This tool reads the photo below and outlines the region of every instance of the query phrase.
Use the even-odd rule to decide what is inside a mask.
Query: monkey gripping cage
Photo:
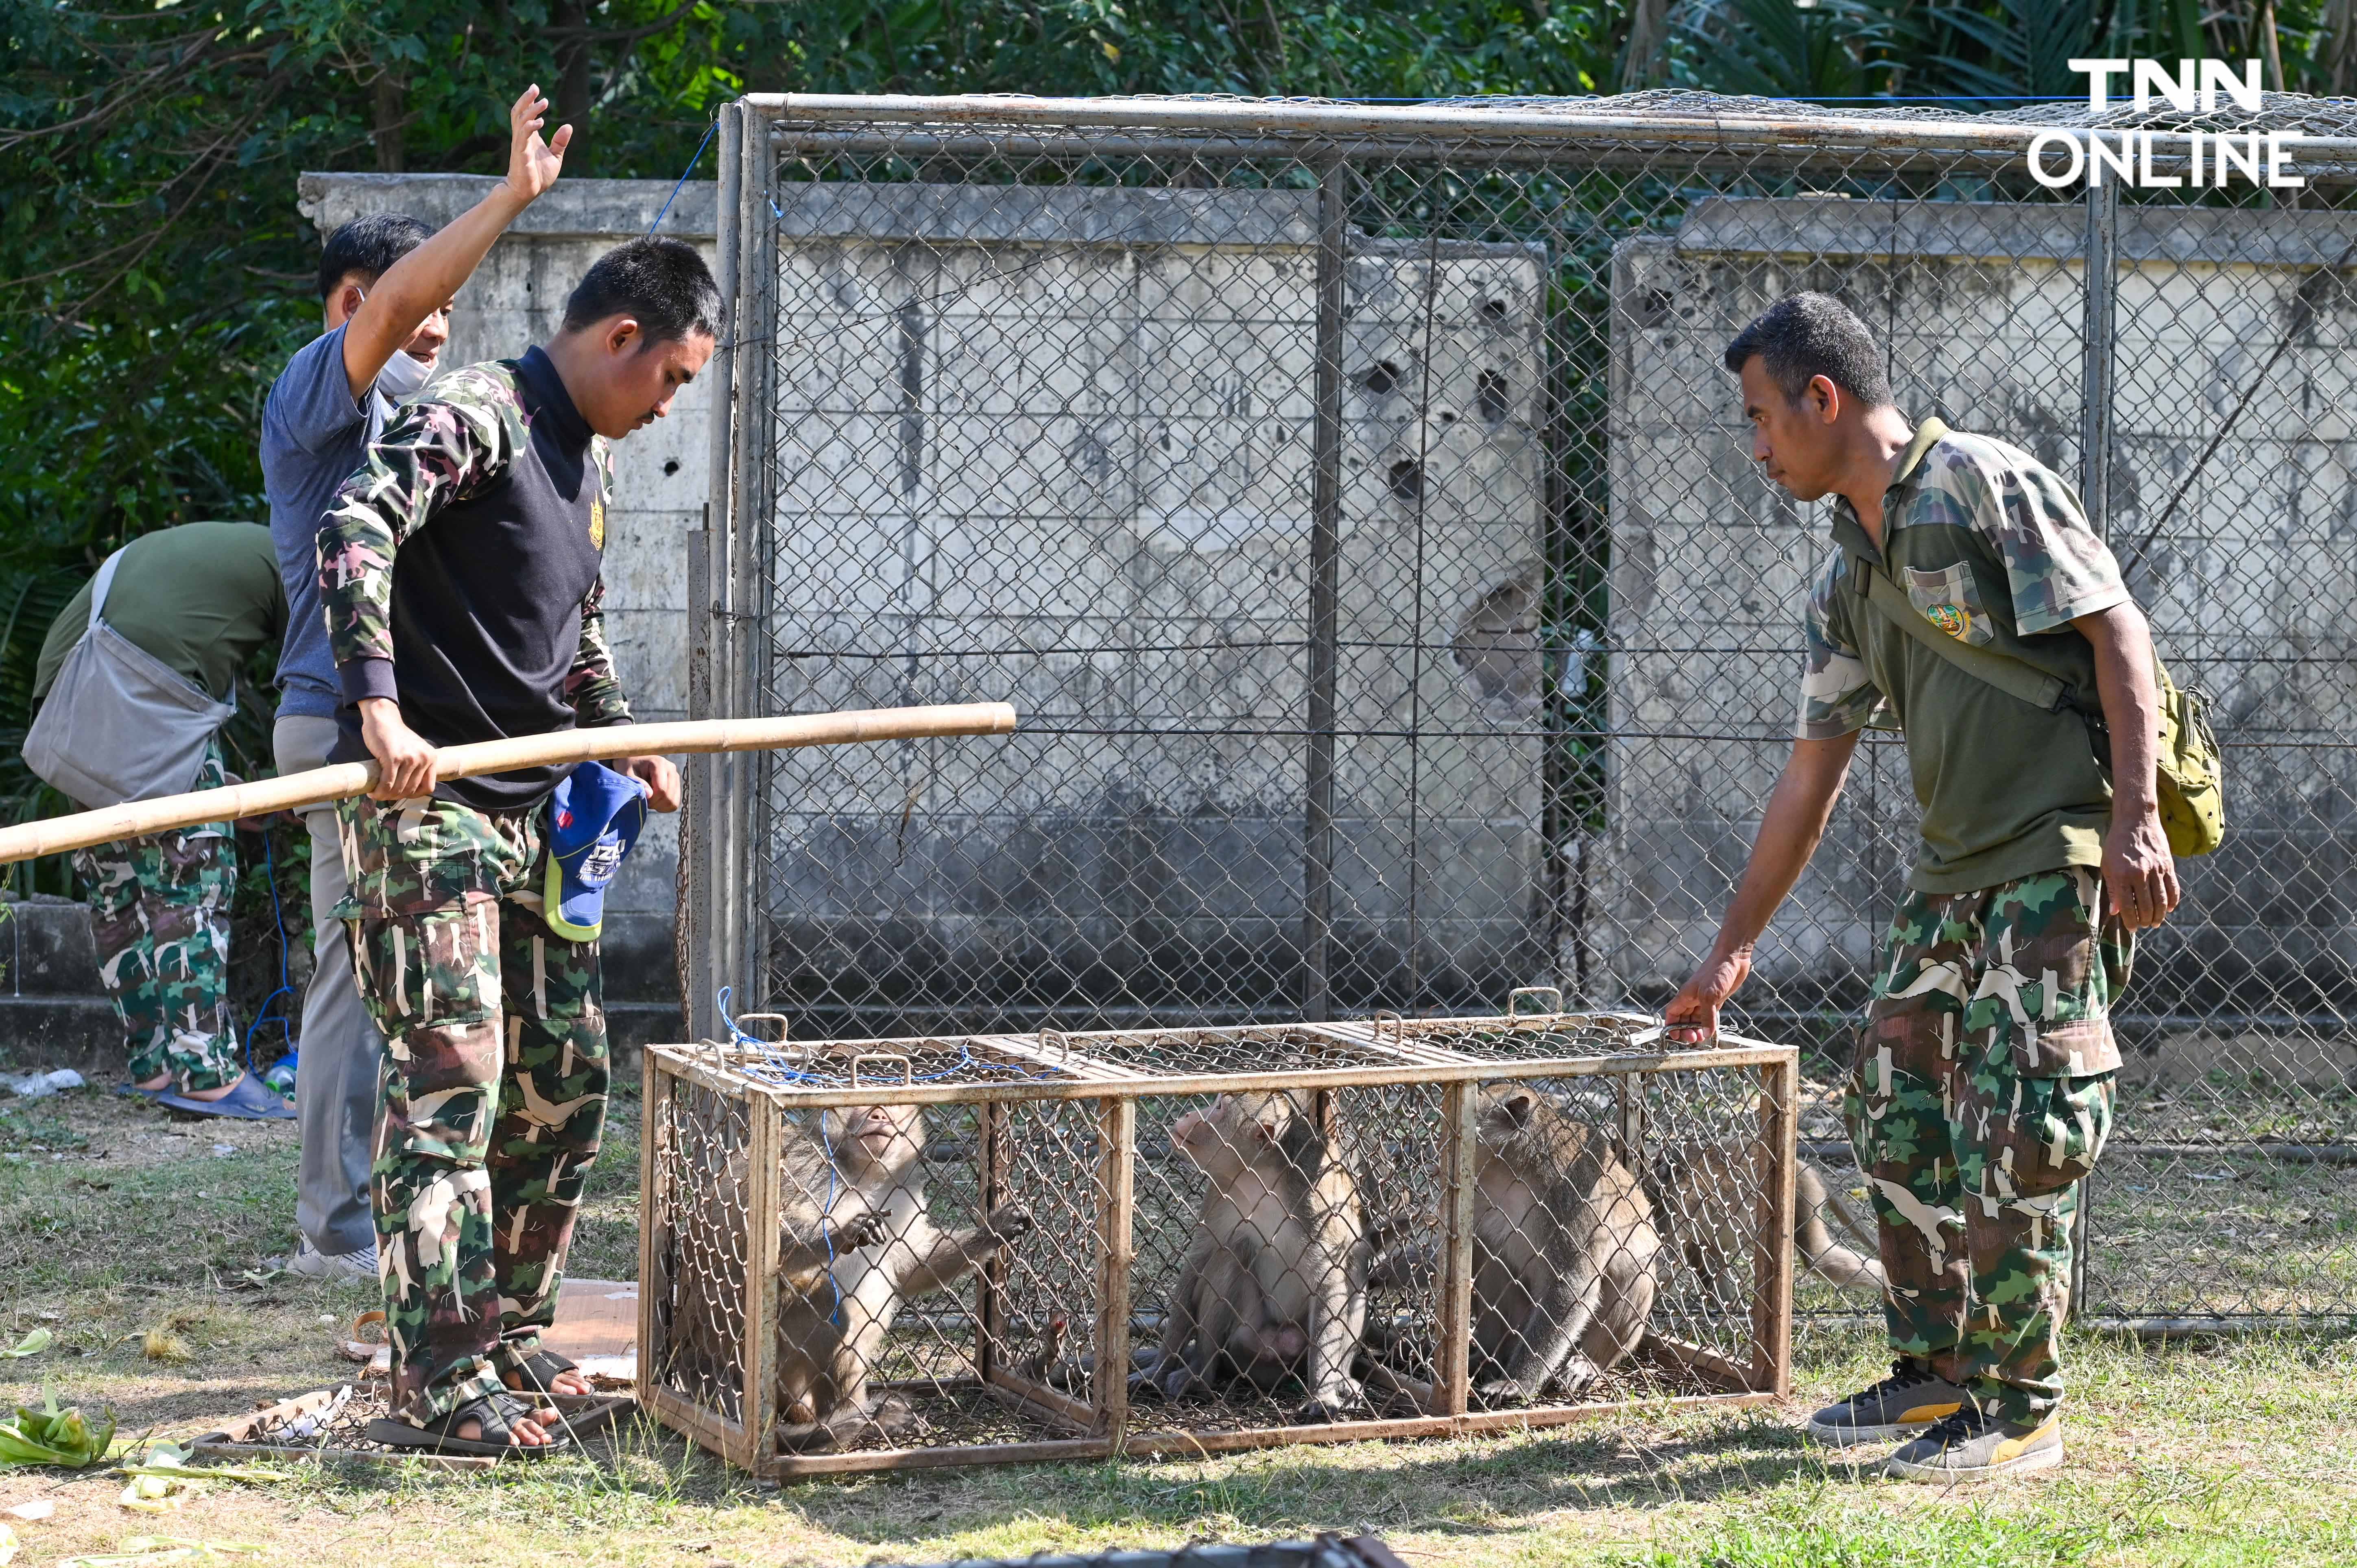
[[[648,1048],[638,1397],[659,1419],[737,1466],[764,1476],[1232,1449],[1556,1425],[1645,1400],[1760,1403],[1790,1392],[1796,1050],[1729,1036],[1717,1049],[1678,1050],[1641,1015],[1544,1013],[1545,993],[1521,991],[1499,1016],[1337,1024],[767,1043],[737,1027],[727,1043]],[[921,1128],[903,1147],[927,1217],[900,1199],[866,1232],[858,1116],[881,1104]],[[1279,1219],[1261,1213],[1233,1242],[1241,1269],[1197,1268],[1200,1240],[1286,1168],[1319,1176]],[[910,1282],[945,1236],[953,1246],[985,1230],[1010,1239],[971,1252],[972,1272],[910,1286],[888,1323],[860,1279],[880,1266]],[[848,1418],[822,1434],[831,1395],[794,1380],[813,1343],[852,1346]],[[1283,1324],[1316,1326],[1303,1300],[1329,1289],[1348,1308],[1331,1356],[1284,1341]],[[796,1252],[821,1214],[832,1214],[839,1240]],[[1191,1341],[1170,1332],[1174,1312],[1215,1326]],[[1239,1321],[1262,1351],[1232,1349]],[[1535,1123],[1553,1134],[1498,1142]],[[1259,1142],[1269,1117],[1295,1123]],[[1556,1326],[1572,1339],[1541,1351]]]
[[[2357,511],[2354,177],[2347,105],[2270,94],[2262,110],[1835,113],[1809,105],[1663,93],[1375,107],[1313,102],[748,97],[722,112],[718,267],[731,317],[716,365],[713,510],[689,553],[693,716],[1005,698],[1025,715],[1016,738],[699,761],[685,855],[682,972],[696,1037],[715,1037],[721,985],[825,1038],[1319,1020],[1355,1012],[1460,1013],[1535,980],[1592,1010],[1659,1006],[1707,946],[1792,733],[1803,603],[1827,560],[1826,521],[1757,469],[1723,345],[1773,298],[1803,286],[1838,294],[1874,328],[1901,407],[2023,446],[2078,487],[2178,677],[2216,695],[2232,822],[2221,853],[2183,865],[2185,906],[2141,944],[2115,1022],[2126,1051],[2115,1136],[2083,1209],[2082,1313],[2158,1327],[2324,1319],[2357,1312],[2357,944],[2350,940],[2357,756],[2345,541]],[[1837,1114],[1854,1018],[1915,853],[1915,804],[1900,737],[1870,730],[1816,860],[1759,949],[1738,1026],[1810,1047],[1799,1133],[1835,1198],[1861,1192]],[[2201,131],[2203,179],[2172,189],[2041,186],[2024,166],[2031,135],[2118,139],[2140,127],[2139,166],[2183,182]],[[2293,188],[2254,188],[2215,138],[2290,131]],[[1807,1311],[1859,1305],[1810,1286]]]

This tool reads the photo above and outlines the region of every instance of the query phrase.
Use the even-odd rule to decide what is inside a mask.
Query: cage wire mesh
[[[1722,347],[1760,308],[1802,286],[1840,295],[1878,331],[1903,408],[2020,444],[2080,487],[2179,675],[2217,694],[2233,823],[2221,853],[2180,865],[2187,902],[2141,949],[2117,1026],[2127,1058],[2113,1146],[2091,1187],[2080,1311],[2149,1322],[2317,1319],[2357,1312],[2357,976],[2349,927],[2357,702],[2347,660],[2356,220],[2347,142],[2298,151],[2307,189],[2047,190],[2023,172],[2021,124],[2090,124],[2070,105],[1967,119],[1667,93],[1386,109],[1239,101],[747,100],[724,116],[722,266],[736,302],[718,516],[697,563],[716,613],[699,627],[690,689],[701,713],[778,712],[1003,697],[1024,715],[1012,739],[806,751],[711,767],[691,859],[690,994],[736,983],[818,1036],[1255,1022],[1473,1010],[1534,979],[1596,1008],[1659,1005],[1706,945],[1792,731],[1801,602],[1828,550],[1825,523],[1757,472]],[[1838,1113],[1850,1027],[1914,853],[1914,808],[1899,737],[1870,732],[1813,865],[1760,947],[1738,1026],[1813,1047],[1800,1131],[1821,1191],[1866,1213]],[[2113,113],[2102,125],[2348,134],[2352,105],[2270,94],[2261,111]],[[1818,1278],[1803,1306],[1834,1313],[1868,1302]]]
[[[1799,1075],[1794,1049],[1731,1038],[1726,1049],[1667,1052],[1639,1019],[1547,1015],[1232,1031],[1294,1052],[1222,1052],[1214,1030],[650,1047],[651,1182],[640,1353],[657,1371],[643,1396],[655,1415],[756,1473],[783,1476],[935,1464],[1172,1453],[1553,1424],[1642,1400],[1772,1400],[1788,1387],[1792,1213],[1786,1200]]]

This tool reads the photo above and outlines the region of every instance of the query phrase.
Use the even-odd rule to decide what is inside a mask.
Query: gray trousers
[[[311,842],[310,900],[313,926],[315,971],[303,999],[296,1091],[300,1149],[296,1219],[300,1233],[321,1253],[342,1254],[371,1247],[377,1240],[369,1192],[382,1041],[364,1008],[354,976],[350,943],[345,927],[331,913],[348,894],[349,882],[335,809],[331,803],[304,812]],[[273,738],[276,766],[281,775],[324,766],[339,732],[333,718],[292,716],[276,719]]]

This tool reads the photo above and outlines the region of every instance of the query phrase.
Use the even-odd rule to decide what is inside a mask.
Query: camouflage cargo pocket
[[[475,895],[453,908],[387,918],[371,918],[358,921],[361,987],[386,1033],[478,1025],[496,1019],[500,1006],[497,903],[487,896]]]
[[[1965,1010],[1964,1026],[1972,1032],[1989,1031],[1992,1046],[2011,1049],[2016,1073],[2024,1079],[2085,1078],[2117,1070],[2121,1060],[2109,1019],[2110,1007],[2127,984],[2134,939],[2105,909],[2101,878],[2090,868],[2070,868],[2018,879],[1991,892],[1975,955],[1981,971]]]
[[[2045,1197],[2083,1178],[2093,1169],[2113,1124],[2116,1075],[2105,1074],[2026,1079],[2019,1081],[2018,1108],[2008,1115],[2001,1106],[1990,1119],[1984,1191],[1996,1198]]]
[[[517,848],[504,840],[494,819],[464,806],[435,799],[386,803],[360,796],[339,802],[339,829],[351,885],[348,896],[332,913],[347,920],[402,916],[454,906],[468,898],[498,897],[504,881],[520,868]]]

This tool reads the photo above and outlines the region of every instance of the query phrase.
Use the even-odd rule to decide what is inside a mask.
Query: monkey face
[[[924,1139],[920,1111],[916,1106],[878,1106],[829,1110],[825,1114],[825,1140],[838,1165],[847,1171],[892,1171],[904,1168],[916,1155]]]
[[[1254,1164],[1283,1139],[1295,1110],[1289,1097],[1282,1093],[1221,1094],[1209,1108],[1186,1112],[1173,1124],[1170,1134],[1173,1150],[1215,1178],[1230,1176]]]
[[[1519,1144],[1528,1136],[1540,1113],[1537,1092],[1524,1084],[1487,1085],[1481,1090],[1476,1136],[1484,1147],[1503,1148]]]

